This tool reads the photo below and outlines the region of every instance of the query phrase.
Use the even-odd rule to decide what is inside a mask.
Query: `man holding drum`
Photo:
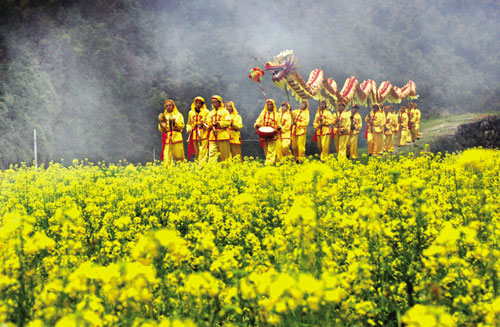
[[[256,130],[260,137],[262,148],[263,146],[266,159],[265,164],[268,165],[275,164],[277,156],[278,147],[277,148],[278,142],[277,141],[279,136],[278,133],[281,129],[281,126],[279,122],[279,117],[274,100],[268,99],[264,108],[256,121],[254,126]]]

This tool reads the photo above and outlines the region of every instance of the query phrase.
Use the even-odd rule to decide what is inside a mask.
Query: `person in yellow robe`
[[[243,126],[242,121],[242,117],[238,113],[232,100],[231,101],[226,102],[226,108],[230,114],[231,122],[229,127],[230,135],[230,144],[231,156],[234,158],[239,156],[241,162],[243,159],[241,149],[241,141],[240,130]]]
[[[333,120],[334,132],[335,138],[338,138],[338,158],[346,158],[347,154],[347,145],[351,128],[351,119],[350,114],[345,109],[345,103],[338,103],[338,109],[336,115],[333,115]]]
[[[384,132],[384,151],[389,151],[394,150],[393,147],[394,146],[392,142],[393,138],[393,120],[395,119],[390,111],[390,107],[385,105],[384,110],[385,117]]]
[[[391,147],[394,151],[395,144],[396,134],[397,133],[399,129],[398,116],[395,111],[395,108],[392,104],[390,107],[390,111],[392,115],[393,118],[392,123],[392,132],[391,143]]]
[[[404,106],[402,106],[399,111],[398,117],[399,123],[399,131],[400,129],[399,136],[399,140],[398,144],[400,147],[406,145],[408,137],[409,130],[408,126],[408,122],[409,118],[406,109],[408,109]]]
[[[419,121],[419,116],[416,109],[416,105],[413,103],[409,103],[409,110],[410,128],[411,142],[415,142],[417,139],[417,121]]]
[[[281,151],[278,151],[278,160],[281,161],[282,157],[291,157],[292,153],[290,148],[291,142],[291,135],[292,119],[290,107],[289,103],[283,102],[279,110],[279,124],[281,125],[281,129],[279,133],[279,139],[280,147],[279,147]]]
[[[189,140],[188,148],[194,151],[195,158],[200,162],[206,162],[208,158],[208,126],[206,122],[206,118],[209,112],[207,108],[203,97],[198,96],[194,98],[188,117],[187,131]]]
[[[266,159],[265,164],[270,165],[275,164],[277,160],[277,153],[281,150],[277,147],[278,145],[279,133],[281,130],[281,126],[279,123],[279,115],[277,111],[276,105],[274,100],[268,99],[265,106],[254,124],[254,128],[257,130],[261,127],[272,127],[276,132],[272,138],[261,138],[261,143],[263,147]]]
[[[161,133],[163,133],[163,142],[164,146],[162,152],[163,161],[169,164],[173,162],[173,160],[178,161],[185,161],[182,133],[184,126],[184,119],[182,115],[178,110],[173,100],[166,100],[164,104],[165,112],[159,115],[159,121],[158,128]]]
[[[355,103],[350,113],[350,117],[351,125],[348,142],[349,151],[349,155],[351,159],[357,159],[358,155],[358,138],[360,131],[362,127],[362,118],[359,112],[359,105]]]
[[[372,155],[377,156],[383,153],[384,145],[384,132],[385,118],[385,114],[377,103],[372,106],[373,110],[373,116],[371,119],[372,129],[373,147],[373,151]]]
[[[416,103],[411,103],[412,111],[413,116],[414,114],[414,129],[412,132],[412,141],[418,140],[421,136],[421,134],[419,130],[420,126],[421,114],[420,108],[419,110]]]
[[[338,110],[336,110],[332,115],[332,125],[331,134],[334,141],[335,151],[336,149],[337,155],[339,152],[339,141],[340,137],[339,132],[339,128],[338,124],[340,123],[340,114]]]
[[[373,121],[375,118],[376,107],[377,109],[379,105],[373,104],[371,110],[365,118],[366,124],[367,122],[366,129],[366,133],[368,152],[369,156],[372,156],[374,152],[373,131]]]
[[[292,123],[292,129],[291,133],[292,137],[292,148],[294,157],[297,162],[303,162],[305,158],[305,149],[306,143],[307,127],[309,123],[310,119],[309,106],[307,101],[302,101],[299,109],[293,110],[292,114],[293,118]]]
[[[229,127],[231,124],[231,118],[229,112],[224,107],[222,97],[218,95],[214,95],[212,98],[212,109],[207,116],[207,121],[209,132],[209,163],[213,164],[217,162],[219,156],[222,162],[231,157],[230,146],[230,138]]]
[[[326,100],[321,100],[313,123],[315,130],[315,136],[320,154],[321,161],[326,161],[329,155],[330,140],[331,134],[331,126],[333,122],[333,118],[332,113],[328,110]]]

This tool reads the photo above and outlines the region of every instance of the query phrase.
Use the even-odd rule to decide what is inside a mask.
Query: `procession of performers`
[[[189,159],[192,155],[200,164],[222,162],[232,158],[242,161],[242,144],[240,132],[244,125],[233,101],[224,102],[221,96],[215,94],[211,99],[211,111],[208,110],[204,98],[200,96],[195,97],[192,103],[186,126]],[[278,110],[275,100],[267,99],[264,107],[255,122],[254,126],[264,152],[266,165],[272,165],[285,160],[294,160],[299,163],[304,161],[306,154],[306,144],[307,130],[310,120],[309,102],[301,101],[299,109],[291,110],[289,102],[283,102]],[[419,131],[421,114],[415,103],[408,103],[408,108],[402,105],[397,113],[394,106],[382,106],[373,103],[371,110],[365,118],[366,122],[364,136],[367,140],[369,156],[378,156],[386,152],[394,151],[395,144],[400,147],[419,139],[421,135]],[[345,103],[340,102],[333,114],[328,108],[326,101],[320,101],[313,122],[314,134],[313,141],[317,143],[321,161],[326,161],[330,154],[330,142],[333,138],[338,158],[358,159],[358,138],[363,126],[358,104],[354,104],[351,110],[347,112]],[[159,115],[158,129],[162,134],[162,145],[161,160],[170,163],[174,161],[185,161],[183,138],[182,132],[185,126],[183,115],[178,110],[174,101],[169,99],[164,102],[165,111]]]

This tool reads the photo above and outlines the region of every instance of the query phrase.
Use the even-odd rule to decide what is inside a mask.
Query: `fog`
[[[411,79],[417,84],[418,102],[424,116],[467,111],[499,110],[498,104],[489,101],[500,93],[500,67],[498,63],[500,33],[499,4],[495,1],[442,1],[418,0],[405,3],[386,1],[235,1],[231,0],[199,1],[122,1],[111,5],[101,1],[61,1],[61,5],[30,11],[30,22],[10,21],[8,25],[2,25],[2,78],[0,119],[5,126],[0,141],[4,144],[15,144],[24,151],[12,156],[13,147],[0,153],[3,165],[18,161],[29,161],[29,139],[33,128],[40,128],[42,160],[83,159],[115,161],[124,158],[134,162],[151,161],[154,149],[158,155],[161,143],[156,118],[166,97],[173,99],[186,118],[192,98],[200,95],[208,99],[214,94],[220,94],[225,101],[233,100],[244,120],[243,139],[257,140],[251,127],[265,102],[258,84],[248,79],[250,68],[263,65],[284,49],[293,49],[302,67],[299,71],[306,80],[311,70],[319,68],[336,81],[340,90],[348,77],[354,75],[358,80],[373,79],[379,84],[386,79],[396,86],[403,86]],[[266,74],[263,85],[267,95],[277,101],[287,100],[285,92],[272,84],[270,74]],[[249,141],[248,147],[247,155],[260,151]],[[5,135],[17,132],[21,125],[26,130],[15,138]],[[316,101],[310,101],[313,116],[317,106]],[[26,115],[6,115],[12,111],[22,112]]]

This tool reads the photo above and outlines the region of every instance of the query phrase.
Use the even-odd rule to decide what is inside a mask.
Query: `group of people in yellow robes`
[[[188,136],[188,157],[195,156],[196,161],[213,163],[235,157],[242,159],[240,130],[244,126],[233,101],[224,102],[221,96],[215,94],[211,99],[211,110],[208,110],[204,98],[199,96],[194,98],[186,125],[182,115],[178,110],[173,100],[165,100],[165,111],[159,115],[158,129],[163,134],[161,158],[165,162],[185,161],[182,132],[185,126]],[[288,157],[300,163],[305,159],[307,130],[310,120],[309,105],[307,101],[301,101],[300,108],[292,111],[289,102],[283,102],[278,110],[275,100],[268,99],[253,126],[260,136],[260,142],[265,154],[266,165],[274,164]],[[397,114],[393,105],[382,107],[375,103],[365,119],[366,125],[365,134],[368,144],[368,154],[375,156],[394,149],[395,144],[402,146],[419,139],[420,112],[415,103],[409,103],[407,108],[403,105]],[[326,101],[320,101],[313,123],[315,131],[313,141],[317,143],[321,160],[325,162],[330,154],[330,140],[333,139],[339,157],[356,159],[358,155],[358,137],[363,125],[358,104],[354,104],[351,111],[346,111],[345,103],[339,103],[336,112],[331,112],[328,108]],[[259,133],[264,128],[268,128],[266,133]]]
[[[397,114],[394,106],[386,106],[383,108],[377,104],[372,105],[372,109],[365,118],[367,124],[365,134],[368,145],[368,153],[375,156],[379,155],[386,151],[394,150],[396,144],[400,147],[406,145],[419,139],[421,135],[419,131],[420,125],[421,112],[417,107],[416,103],[409,103],[408,107],[401,106]]]
[[[241,148],[241,141],[240,130],[243,126],[241,116],[239,115],[233,102],[229,101],[224,104],[222,97],[218,95],[214,95],[211,99],[212,110],[208,110],[204,98],[199,96],[194,98],[188,117],[186,129],[188,136],[188,157],[194,156],[200,162],[217,162],[219,157],[221,161],[238,156],[242,159]],[[158,116],[159,121],[158,128],[163,137],[162,143],[161,160],[168,162],[185,160],[184,149],[182,141],[182,131],[186,125],[183,116],[179,112],[173,100],[166,100],[164,105],[165,111]]]

